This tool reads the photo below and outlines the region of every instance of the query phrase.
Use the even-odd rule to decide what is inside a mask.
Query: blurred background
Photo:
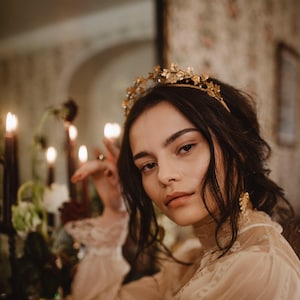
[[[10,111],[17,115],[19,123],[18,127],[20,164],[20,177],[22,182],[31,176],[28,163],[29,147],[32,135],[46,107],[59,104],[71,98],[79,105],[78,115],[74,123],[78,130],[77,145],[85,144],[92,156],[94,147],[101,147],[104,127],[107,122],[123,122],[123,114],[121,103],[127,87],[131,84],[134,78],[145,71],[151,70],[156,61],[155,46],[155,1],[79,1],[52,0],[8,1],[0,2],[0,94],[1,120],[5,119],[5,114]],[[64,133],[61,129],[61,124],[50,120],[45,125],[49,144],[55,146],[58,151],[56,167],[58,181],[65,181],[64,145],[62,141]]]

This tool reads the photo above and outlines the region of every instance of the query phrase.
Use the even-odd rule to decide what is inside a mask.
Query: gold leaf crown
[[[216,84],[215,85],[212,81],[208,81],[209,77],[207,74],[198,75],[193,73],[193,69],[189,67],[186,71],[179,69],[176,64],[172,63],[169,69],[164,69],[162,70],[160,66],[156,66],[153,73],[149,73],[148,78],[141,77],[135,78],[133,86],[126,89],[126,97],[123,101],[122,105],[124,109],[125,116],[127,117],[132,107],[142,93],[146,90],[149,79],[155,83],[159,83],[170,84],[178,86],[187,86],[197,88],[207,93],[211,97],[215,98],[218,102],[222,104],[226,110],[230,112],[228,107],[222,97],[220,93],[220,86]]]

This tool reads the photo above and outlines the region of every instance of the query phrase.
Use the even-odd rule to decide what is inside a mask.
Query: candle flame
[[[85,163],[87,161],[88,157],[87,147],[84,145],[83,145],[79,147],[78,156],[81,163]]]
[[[13,114],[10,112],[9,112],[6,117],[6,131],[9,132],[15,131],[17,127],[18,123],[17,117]]]
[[[106,123],[104,129],[104,136],[108,138],[118,138],[120,136],[121,132],[121,126],[117,123]]]
[[[70,125],[69,128],[69,136],[72,141],[74,141],[77,137],[77,129],[74,125]]]
[[[52,164],[53,163],[54,163],[57,157],[57,151],[54,147],[50,147],[47,149],[46,156],[48,163]]]

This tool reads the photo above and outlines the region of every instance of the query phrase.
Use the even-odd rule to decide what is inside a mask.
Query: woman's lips
[[[185,193],[173,193],[175,194],[168,195],[166,198],[165,205],[169,208],[174,208],[185,205],[186,203],[187,198],[193,194]]]

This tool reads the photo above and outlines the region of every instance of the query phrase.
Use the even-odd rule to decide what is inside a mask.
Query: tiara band
[[[146,90],[149,79],[155,83],[159,83],[168,84],[176,86],[184,86],[193,87],[201,90],[207,93],[211,97],[212,97],[222,104],[226,110],[230,112],[229,108],[223,99],[220,93],[220,86],[216,84],[215,85],[212,81],[208,81],[209,77],[207,74],[198,75],[193,73],[193,69],[189,67],[186,71],[179,69],[176,64],[172,63],[169,69],[161,69],[161,66],[156,66],[153,73],[149,73],[148,77],[139,77],[134,80],[134,85],[126,89],[126,97],[123,101],[122,105],[124,109],[125,118],[127,117],[132,107],[142,93]]]

